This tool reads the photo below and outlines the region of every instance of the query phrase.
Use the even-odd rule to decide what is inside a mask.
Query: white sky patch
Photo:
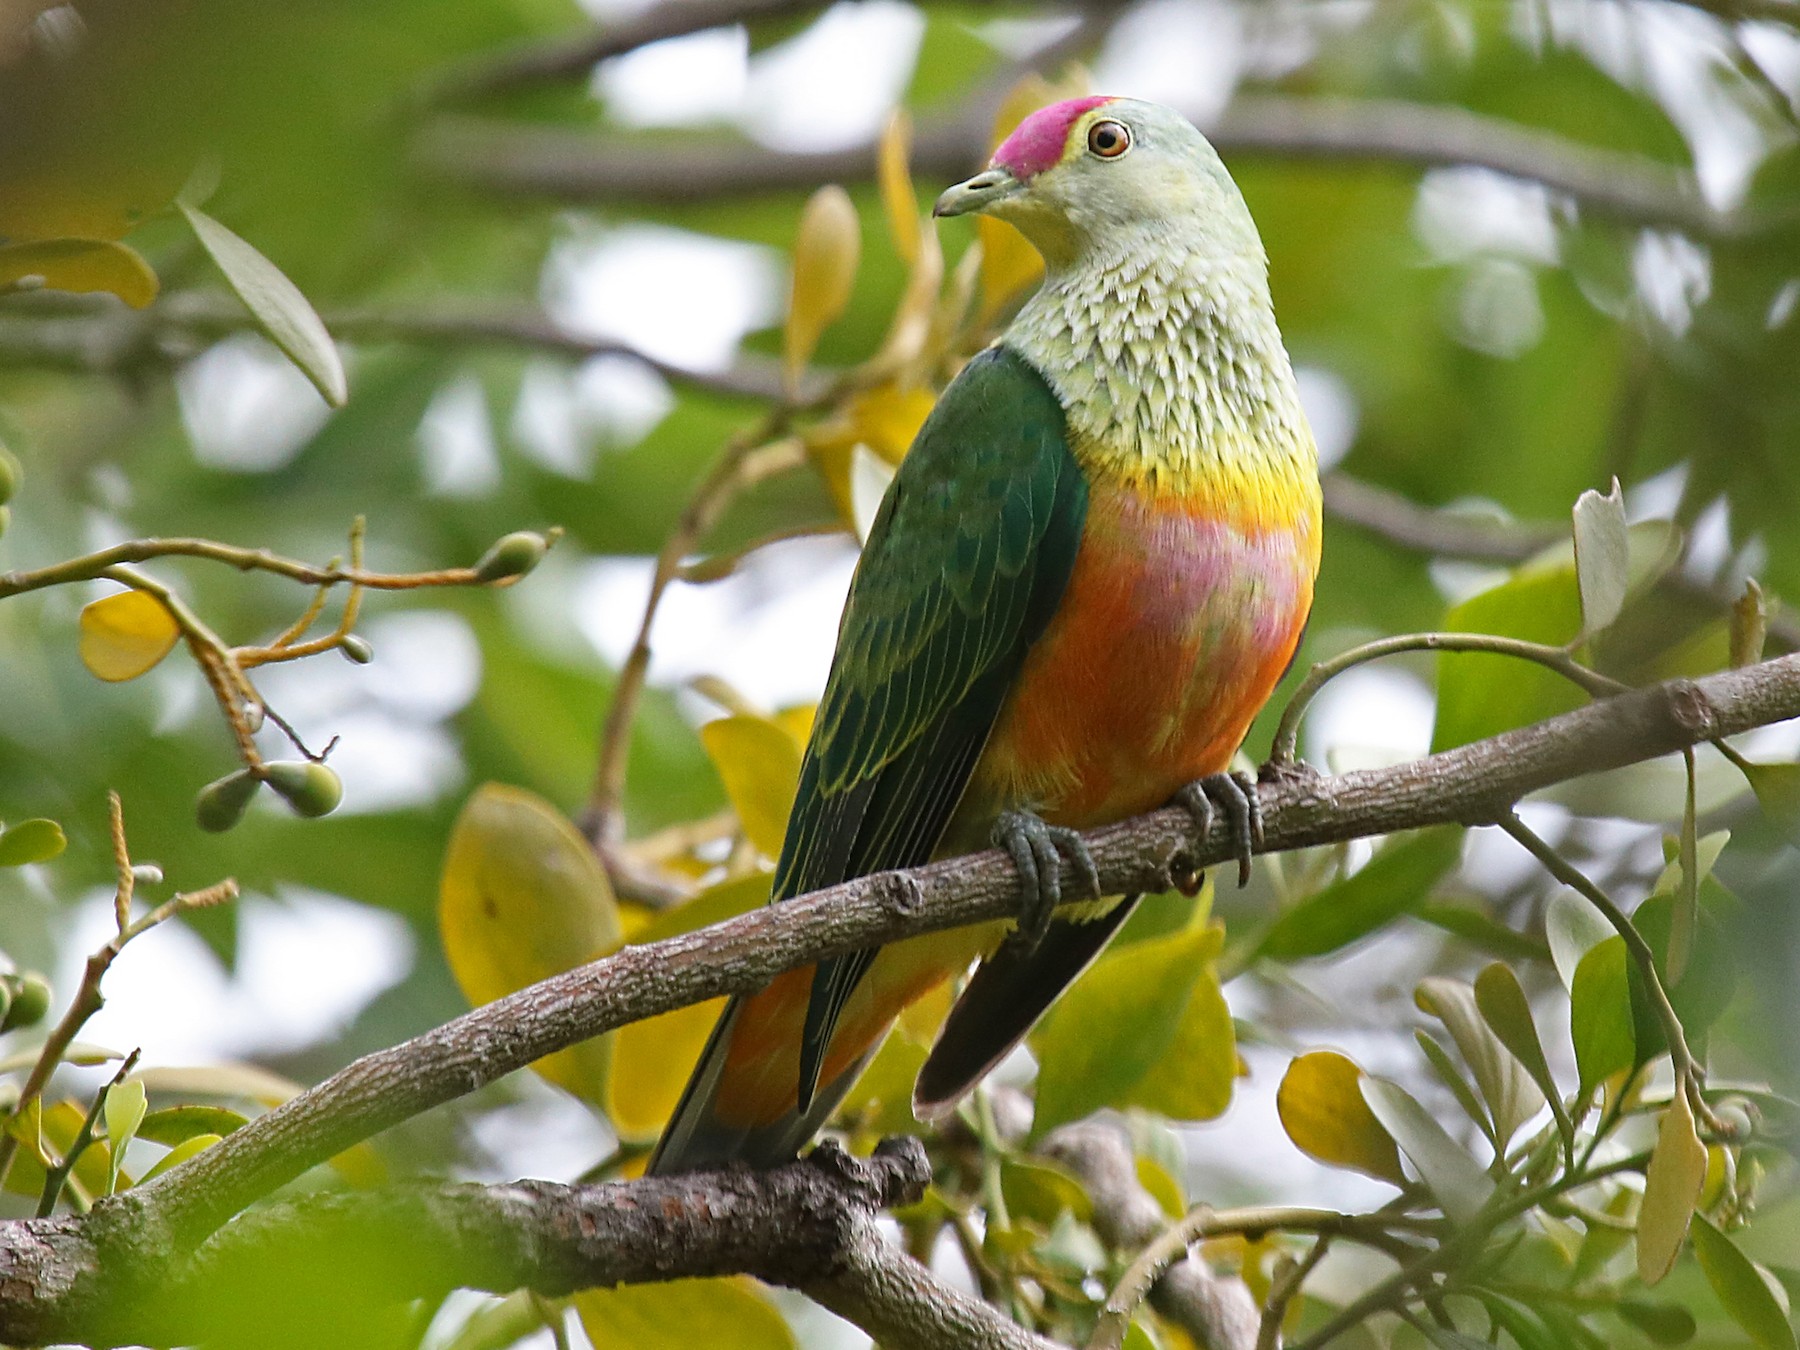
[[[1411,216],[1414,233],[1435,258],[1447,262],[1461,262],[1490,253],[1549,266],[1558,260],[1559,250],[1548,189],[1479,168],[1464,167],[1432,170],[1422,179]]]
[[[1510,360],[1532,349],[1543,337],[1545,321],[1534,271],[1520,262],[1492,257],[1476,260],[1465,271],[1454,293],[1450,318],[1450,331],[1462,344],[1492,356]]]
[[[1514,6],[1513,14],[1528,47],[1553,42],[1579,51],[1622,86],[1643,91],[1661,105],[1689,143],[1702,195],[1716,208],[1726,211],[1741,202],[1755,170],[1772,149],[1793,139],[1793,132],[1776,130],[1774,109],[1751,110],[1767,102],[1734,67],[1724,23],[1693,8],[1636,0],[1546,0],[1539,4]]]
[[[1333,371],[1322,366],[1296,366],[1295,373],[1302,405],[1317,444],[1320,470],[1325,472],[1339,463],[1353,446],[1359,422],[1359,408],[1354,394],[1347,383]]]
[[[1648,230],[1639,235],[1632,257],[1632,271],[1640,297],[1651,314],[1675,337],[1683,336],[1691,324],[1694,310],[1711,294],[1711,266],[1709,252],[1680,234]]]
[[[340,739],[328,762],[344,783],[343,813],[386,811],[436,800],[462,783],[464,771],[457,743],[441,723],[465,707],[479,689],[481,670],[479,646],[465,620],[450,611],[422,610],[384,615],[360,627],[377,657],[367,667],[321,657],[300,668],[273,665],[258,677],[270,705],[292,724],[315,753],[335,735]],[[270,758],[295,758],[291,745],[271,721],[259,735],[259,745]],[[255,809],[286,810],[265,792]]]
[[[316,1043],[345,1027],[372,999],[404,977],[413,958],[413,938],[405,923],[394,914],[316,891],[286,887],[278,900],[252,895],[239,901],[237,971],[230,975],[199,936],[179,922],[167,923],[137,939],[108,972],[106,1004],[85,1029],[83,1039],[121,1050],[142,1046],[146,1065],[189,1066],[294,1050]],[[113,932],[112,896],[96,894],[70,911],[54,987],[71,991],[78,984],[81,961]]]
[[[417,432],[426,489],[435,496],[478,497],[498,486],[500,468],[493,436],[488,400],[479,378],[466,373],[438,391],[424,413]]]
[[[1787,95],[1791,105],[1800,105],[1800,36],[1788,28],[1770,22],[1751,22],[1739,26],[1739,39],[1746,52],[1775,86]]]
[[[546,308],[556,323],[581,335],[617,339],[659,360],[696,369],[719,370],[730,364],[745,333],[768,326],[779,315],[786,270],[772,249],[660,226],[633,225],[609,231],[577,227],[551,250],[540,285]]]
[[[1304,734],[1306,757],[1316,764],[1328,764],[1351,754],[1358,768],[1397,763],[1421,756],[1428,752],[1435,715],[1433,693],[1411,673],[1397,667],[1372,664],[1352,668],[1326,684],[1308,712]]]
[[[664,378],[642,362],[623,355],[610,354],[592,358],[572,372],[563,364],[549,360],[535,361],[527,367],[511,420],[511,435],[525,453],[544,468],[573,478],[591,474],[596,450],[607,446],[636,444],[674,408],[675,397]]]
[[[859,0],[856,4],[837,3],[804,32],[750,59],[746,103],[746,127],[762,143],[787,151],[828,151],[866,143],[877,135],[911,79],[926,20],[913,6],[894,0]]]
[[[1128,10],[1113,30],[1094,66],[1094,88],[1101,92],[1170,104],[1203,126],[1215,120],[1229,101],[1240,79],[1245,53],[1245,19],[1237,5],[1175,0],[1151,0]]]
[[[823,687],[835,643],[836,629],[856,557],[844,538],[790,540],[759,550],[736,575],[701,587],[678,583],[670,588],[657,615],[650,678],[660,686],[674,685],[702,674],[720,675],[751,700],[771,708],[817,698]],[[600,558],[588,564],[576,591],[575,622],[597,651],[616,668],[628,652],[642,614],[652,568],[650,558]]]
[[[594,72],[590,90],[605,101],[612,116],[624,125],[645,127],[692,126],[738,117],[744,110],[748,89],[748,36],[741,26],[708,30],[654,43],[600,64]]]
[[[264,473],[284,466],[322,428],[331,411],[305,376],[264,338],[253,334],[237,334],[214,345],[177,371],[176,386],[183,419],[198,460],[215,468]]]
[[[994,19],[977,26],[976,30],[983,39],[1005,56],[1016,59],[1028,57],[1072,32],[1081,22],[1075,14],[1060,14],[1012,16]]]

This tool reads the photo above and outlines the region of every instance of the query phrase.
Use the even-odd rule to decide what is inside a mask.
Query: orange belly
[[[975,773],[957,833],[971,833],[1002,806],[1028,806],[1053,823],[1089,829],[1162,805],[1184,784],[1225,768],[1294,654],[1309,611],[1318,553],[1316,520],[1306,518],[1287,528],[1251,529],[1116,489],[1095,492],[1073,573],[1056,617],[1027,660]]]

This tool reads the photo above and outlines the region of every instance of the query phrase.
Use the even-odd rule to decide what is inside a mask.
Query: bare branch
[[[506,1185],[421,1185],[316,1194],[258,1209],[224,1228],[190,1254],[158,1241],[154,1226],[119,1222],[121,1203],[104,1202],[88,1220],[27,1220],[0,1227],[1,1334],[11,1344],[80,1339],[84,1344],[185,1343],[222,1337],[238,1344],[249,1327],[292,1326],[327,1335],[336,1319],[350,1325],[374,1308],[463,1288],[560,1296],[592,1287],[739,1273],[804,1290],[899,1350],[1051,1350],[1048,1343],[1011,1323],[999,1311],[942,1285],[880,1232],[874,1218],[882,1209],[918,1201],[930,1179],[930,1163],[917,1139],[890,1140],[864,1161],[827,1144],[801,1161],[760,1173],[746,1169],[580,1186],[525,1180]]]
[[[51,1320],[120,1295],[96,1290],[94,1270],[135,1269],[109,1254],[141,1248],[181,1251],[199,1247],[247,1206],[352,1144],[582,1039],[709,997],[758,989],[782,971],[918,933],[1006,917],[1017,907],[1017,877],[1002,854],[993,851],[904,873],[880,874],[775,905],[698,932],[619,952],[496,1001],[398,1046],[369,1055],[157,1180],[129,1191],[85,1216],[0,1227],[0,1282],[22,1291],[0,1307],[0,1340],[53,1340]],[[1265,788],[1266,850],[1285,850],[1438,823],[1495,823],[1521,796],[1554,783],[1683,749],[1701,741],[1800,716],[1800,656],[1789,656],[1693,681],[1675,681],[1611,698],[1554,719],[1391,769],[1324,777],[1284,774]],[[1087,835],[1106,893],[1165,890],[1173,872],[1225,860],[1234,852],[1226,823],[1196,842],[1187,812],[1170,807]],[[830,1306],[871,1319],[907,1303],[922,1274],[874,1248],[863,1248],[863,1284],[850,1293],[806,1286]],[[947,1305],[946,1318],[979,1321],[987,1314],[967,1303]],[[1038,1343],[1005,1339],[959,1343],[1012,1347]]]
[[[496,56],[488,56],[442,79],[430,94],[437,100],[469,99],[500,92],[538,81],[585,76],[598,62],[661,41],[715,28],[813,12],[825,8],[829,0],[667,0],[627,20],[570,35],[528,42]]]
[[[1241,1280],[1216,1276],[1202,1260],[1189,1257],[1187,1247],[1204,1235],[1204,1211],[1172,1225],[1158,1202],[1140,1183],[1131,1146],[1117,1127],[1095,1121],[1061,1127],[1045,1139],[1040,1151],[1071,1169],[1092,1198],[1095,1230],[1116,1251],[1142,1251],[1105,1305],[1087,1350],[1116,1350],[1123,1340],[1137,1303],[1148,1296],[1159,1312],[1189,1332],[1197,1344],[1216,1350],[1255,1350],[1260,1318],[1256,1303]]]
[[[1452,106],[1377,99],[1346,99],[1250,94],[1239,97],[1206,129],[1223,154],[1302,159],[1380,159],[1425,167],[1476,166],[1541,184],[1602,216],[1633,223],[1671,226],[1714,238],[1752,234],[1794,223],[1795,211],[1766,216],[1720,215],[1704,202],[1689,171],[1639,156],[1576,143],[1560,136]],[[718,140],[641,145],[619,138],[603,141],[588,133],[456,119],[429,128],[420,144],[421,161],[437,174],[481,189],[575,201],[678,203],[812,188],[826,182],[867,181],[874,173],[876,146],[872,143],[839,151],[795,153]],[[952,116],[922,123],[914,143],[913,173],[928,179],[960,178],[986,156],[990,111],[973,103]]]
[[[198,1242],[245,1206],[357,1141],[590,1036],[707,998],[757,990],[782,971],[905,936],[1010,916],[1018,906],[1018,878],[1003,854],[992,851],[904,873],[878,874],[768,907],[713,927],[619,953],[534,985],[397,1046],[370,1054],[130,1197],[184,1242]],[[1800,715],[1800,656],[1790,656],[1692,681],[1676,681],[1605,700],[1554,719],[1391,769],[1325,777],[1285,777],[1264,791],[1266,850],[1279,851],[1444,822],[1492,823],[1522,796],[1549,785]],[[1168,808],[1086,835],[1107,894],[1167,890],[1173,869],[1209,865],[1234,856],[1228,824],[1221,822],[1198,847],[1186,811]]]

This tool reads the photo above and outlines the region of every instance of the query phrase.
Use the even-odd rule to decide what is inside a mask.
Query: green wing
[[[772,894],[777,901],[872,872],[918,865],[931,859],[1024,659],[1060,603],[1079,545],[1087,504],[1086,481],[1070,452],[1062,408],[1041,375],[1016,353],[996,346],[976,357],[947,389],[912,446],[875,519],[846,606],[834,662],[806,753]],[[837,1016],[875,953],[865,951],[823,962],[815,972],[801,1055],[801,1108],[810,1101]]]

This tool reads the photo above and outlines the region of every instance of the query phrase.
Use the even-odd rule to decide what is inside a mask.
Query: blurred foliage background
[[[195,828],[195,794],[237,764],[230,730],[183,652],[131,683],[103,684],[82,669],[77,611],[112,588],[88,582],[0,600],[0,820],[53,817],[71,844],[53,863],[0,870],[0,945],[19,968],[50,971],[59,1009],[112,918],[105,793],[119,792],[133,851],[188,891],[233,875],[247,898],[181,916],[121,957],[88,1038],[164,1067],[247,1062],[303,1084],[561,964],[753,905],[855,553],[854,522],[943,381],[1015,307],[1031,274],[1015,239],[946,225],[939,259],[902,166],[923,202],[982,162],[995,130],[1064,89],[1169,101],[1215,135],[1265,236],[1278,312],[1321,444],[1332,511],[1309,660],[1376,636],[1449,626],[1565,643],[1582,632],[1572,569],[1553,554],[1578,493],[1621,480],[1641,563],[1631,604],[1586,654],[1632,682],[1724,666],[1730,606],[1753,576],[1769,595],[1771,648],[1796,645],[1779,599],[1800,593],[1800,10],[1783,0],[1145,0],[1074,7],[890,0],[594,0],[404,0],[367,4],[0,4],[0,437],[22,465],[0,569],[36,569],[131,537],[198,536],[325,563],[364,517],[368,567],[397,574],[467,566],[510,530],[564,530],[545,561],[515,585],[364,594],[365,666],[330,652],[256,676],[269,703],[316,749],[334,738],[344,806],[316,821],[260,801],[230,833]],[[1340,931],[1275,920],[1365,864],[1366,847],[1260,865],[1251,889],[1217,898],[1224,937],[1177,897],[1147,907],[1133,934],[1187,980],[1157,1055],[1097,1086],[1046,1055],[1039,1113],[1131,1105],[1142,1154],[1188,1198],[1374,1206],[1393,1188],[1308,1161],[1274,1126],[1276,1086],[1297,1051],[1327,1044],[1447,1105],[1412,1041],[1417,981],[1514,961],[1569,1083],[1568,1005],[1544,952],[1550,880],[1512,843],[1489,832],[1412,840]],[[630,1167],[705,1030],[698,1012],[549,1072],[595,1106],[522,1075],[376,1141],[388,1171],[492,1177]],[[1707,751],[1697,774],[1699,833],[1733,832],[1716,865],[1718,966],[1736,979],[1709,1046],[1716,1075],[1800,1088],[1792,823],[1759,812],[1744,776]],[[1303,747],[1326,767],[1390,762],[1574,706],[1580,695],[1485,656],[1361,667],[1320,699]],[[1679,762],[1574,783],[1527,810],[1533,828],[1632,901],[1653,889],[1684,806]],[[271,259],[314,305],[342,349],[350,396],[334,409],[256,328],[172,203],[178,191]],[[266,642],[308,602],[291,580],[188,558],[147,565],[230,643]],[[668,539],[675,564],[616,785],[593,796],[600,733]],[[930,1032],[919,1025],[852,1103],[867,1130],[910,1128],[901,1084]],[[1800,1227],[1778,1155],[1749,1248],[1772,1267],[1800,1267]],[[1098,1268],[1037,1178],[1019,1257]],[[1086,1026],[1131,1043],[1145,957],[1084,993]],[[1706,1344],[1747,1344],[1689,1262],[1670,1284]],[[549,857],[592,870],[563,909],[518,881]],[[48,277],[37,244],[75,239],[131,249]],[[1298,1305],[1315,1323],[1373,1277],[1353,1266]],[[785,1302],[807,1344],[855,1343],[850,1332]],[[505,970],[470,965],[524,933],[537,945]],[[1751,744],[1759,760],[1793,760],[1797,738],[1776,730]],[[487,783],[461,824],[440,932],[440,879],[458,811]],[[790,297],[819,309],[817,344],[786,324]],[[601,841],[611,880],[556,811]],[[444,1344],[472,1305],[456,1304],[430,1333]],[[724,493],[701,488],[721,462],[737,475]],[[1423,1333],[1375,1323],[1369,1344]]]

